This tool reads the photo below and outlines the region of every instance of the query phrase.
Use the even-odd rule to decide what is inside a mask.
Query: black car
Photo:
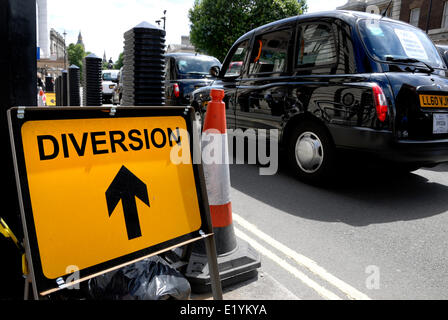
[[[217,75],[222,64],[216,58],[209,56],[191,53],[170,53],[165,55],[166,59],[165,82],[165,89],[166,105],[189,105],[190,99],[190,95],[195,89],[209,85]]]
[[[446,67],[433,43],[421,30],[408,24],[383,17],[359,12],[343,11],[331,11],[292,17],[262,26],[243,35],[231,48],[224,62],[217,80],[210,86],[195,91],[190,103],[199,110],[207,105],[210,88],[221,88],[225,90],[225,97],[228,128],[279,129],[280,144],[285,150],[290,164],[299,177],[307,181],[320,181],[328,177],[335,169],[336,150],[351,150],[362,152],[399,164],[398,169],[412,171],[423,166],[431,166],[448,161],[448,83]]]
[[[444,61],[446,66],[448,66],[448,46],[444,45],[436,45],[436,47],[438,50]]]

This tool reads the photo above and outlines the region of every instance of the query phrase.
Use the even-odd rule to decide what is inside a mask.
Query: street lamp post
[[[155,21],[158,25],[159,27],[162,19],[163,21],[163,30],[167,29],[166,28],[166,14],[167,10],[164,10],[163,12],[164,16],[159,19],[161,20],[157,20]]]
[[[163,15],[164,13],[164,16],[160,18],[163,20],[163,28],[165,31],[166,27],[166,14],[167,10],[164,10]]]
[[[65,30],[64,31],[63,35],[64,37],[64,70],[67,70],[67,59],[66,54],[67,56],[66,40],[66,36],[67,34]]]
[[[432,7],[432,2],[434,1],[430,0],[429,4],[429,8],[427,18],[426,32],[428,35],[429,31],[430,22]]]

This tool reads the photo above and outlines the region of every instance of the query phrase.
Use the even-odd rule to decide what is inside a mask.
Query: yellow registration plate
[[[430,95],[420,95],[420,104],[422,108],[448,108],[448,96]]]

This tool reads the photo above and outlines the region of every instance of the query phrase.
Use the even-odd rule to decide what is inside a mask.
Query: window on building
[[[444,28],[448,28],[448,1],[445,1],[444,4],[443,16],[442,21],[442,26],[440,27]]]
[[[410,19],[409,23],[414,26],[417,27],[418,27],[419,23],[420,13],[420,8],[415,8],[411,10],[410,15]]]

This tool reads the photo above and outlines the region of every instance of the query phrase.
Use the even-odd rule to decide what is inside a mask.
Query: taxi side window
[[[224,77],[237,77],[241,75],[242,69],[246,55],[249,41],[245,40],[237,47],[233,53],[233,55],[228,66],[225,74]]]
[[[165,63],[165,76],[166,80],[170,80],[171,79],[170,70],[170,58],[166,58]]]
[[[337,20],[335,24],[337,32],[337,36],[339,40],[338,51],[339,51],[338,58],[338,63],[336,71],[336,74],[353,74],[357,73],[357,67],[355,61],[354,42],[352,38],[352,32],[351,27],[347,24]]]
[[[168,80],[177,80],[176,71],[173,65],[174,63],[174,59],[171,57],[167,57],[165,63],[165,79]]]
[[[322,69],[321,72],[317,71],[311,73],[317,73],[322,74],[324,73],[331,74],[331,68],[322,68],[325,66],[330,66],[336,64],[337,60],[337,53],[334,36],[330,25],[319,23],[312,23],[299,26],[297,44],[297,48],[296,69]]]
[[[291,41],[292,34],[292,30],[283,30],[269,33],[256,37],[251,55],[249,66],[249,74],[253,75],[256,74],[269,74],[286,72],[287,68],[289,45]]]

